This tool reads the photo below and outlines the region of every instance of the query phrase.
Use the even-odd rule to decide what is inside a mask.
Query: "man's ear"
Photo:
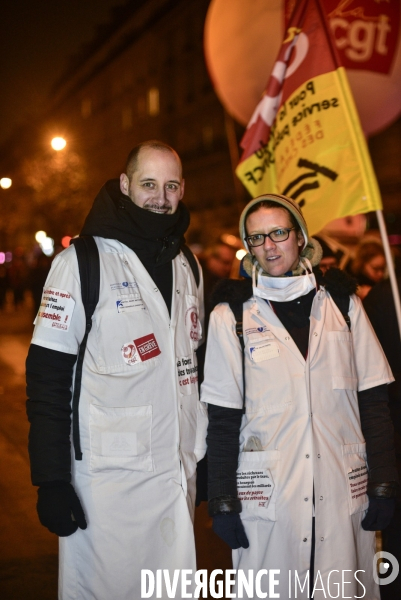
[[[128,195],[129,195],[129,181],[128,176],[124,173],[123,172],[120,176],[120,189],[123,194]]]
[[[184,195],[185,185],[185,180],[183,179],[182,178],[180,186],[181,188],[181,195],[180,199],[181,201]]]

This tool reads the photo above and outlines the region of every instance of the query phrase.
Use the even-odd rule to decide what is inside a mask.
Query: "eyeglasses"
[[[280,228],[272,231],[268,234],[260,233],[249,236],[248,235],[246,239],[250,247],[256,247],[260,246],[264,244],[267,237],[274,242],[281,242],[286,241],[289,237],[291,231],[295,229],[295,227],[290,228]]]

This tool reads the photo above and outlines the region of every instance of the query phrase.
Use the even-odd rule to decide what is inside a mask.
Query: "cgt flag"
[[[319,0],[298,0],[287,28],[284,40],[264,94],[256,108],[241,142],[243,154],[235,172],[253,197],[270,192],[288,195],[302,207],[310,232],[315,234],[328,222],[337,218],[382,209],[379,189],[344,68],[339,65]]]

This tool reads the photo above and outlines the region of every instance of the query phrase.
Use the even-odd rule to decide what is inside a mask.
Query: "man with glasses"
[[[73,425],[74,451],[71,458],[71,389],[78,350],[85,333],[85,311],[81,295],[80,276],[75,248],[71,246],[55,258],[45,286],[27,362],[27,412],[31,424],[29,446],[33,484],[38,486],[38,512],[41,523],[60,538],[59,599],[133,600],[142,597],[142,580],[147,597],[157,597],[151,590],[157,570],[167,570],[171,581],[176,569],[196,570],[193,524],[197,460],[203,458],[207,414],[198,397],[196,350],[202,337],[203,306],[202,273],[198,263],[183,244],[190,216],[182,201],[184,190],[181,162],[175,150],[158,140],[142,143],[131,151],[120,179],[109,180],[99,192],[85,222],[81,235],[94,236],[100,259],[100,292],[84,356],[79,404],[79,430]],[[74,442],[78,430],[81,457]],[[152,571],[148,578],[143,577],[142,570]]]
[[[211,315],[201,398],[209,407],[208,452],[209,474],[209,513],[213,518],[213,529],[233,550],[233,567],[242,572],[265,573],[266,577],[258,580],[263,594],[277,593],[282,598],[316,598],[334,597],[341,588],[344,597],[380,598],[379,589],[373,578],[373,558],[375,551],[375,530],[385,528],[392,516],[398,484],[392,431],[387,402],[387,385],[394,378],[359,300],[354,294],[355,286],[342,271],[330,269],[324,277],[317,269],[322,253],[318,242],[309,236],[306,222],[297,203],[284,196],[268,194],[250,201],[240,217],[240,235],[248,251],[242,262],[243,281],[226,281],[216,293],[216,307]],[[254,593],[242,597],[261,597],[254,587]],[[272,576],[278,584],[268,586]]]

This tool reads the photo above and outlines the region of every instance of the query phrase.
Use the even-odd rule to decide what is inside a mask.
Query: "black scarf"
[[[121,192],[118,179],[108,180],[98,194],[86,219],[80,235],[92,235],[120,241],[135,252],[159,288],[170,312],[171,304],[172,280],[172,267],[171,262],[178,254],[181,246],[185,241],[184,234],[189,225],[189,213],[185,205],[180,201],[177,211],[172,214],[157,214],[139,207],[132,202],[130,198]]]

